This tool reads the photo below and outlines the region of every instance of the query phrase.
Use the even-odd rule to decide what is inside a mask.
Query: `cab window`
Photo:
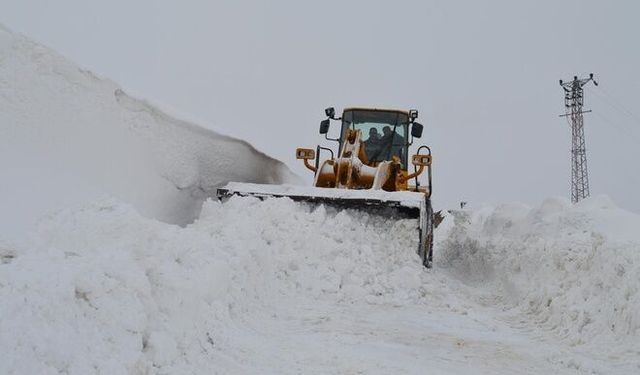
[[[360,129],[365,148],[365,152],[370,162],[378,162],[387,160],[391,160],[393,156],[397,156],[401,161],[403,169],[407,169],[408,137],[407,139],[408,120],[408,116],[400,112],[388,111],[349,110],[344,112],[342,122],[341,140],[344,140],[346,133],[348,129]]]

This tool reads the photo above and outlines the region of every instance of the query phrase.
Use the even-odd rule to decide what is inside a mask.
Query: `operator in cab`
[[[381,138],[378,132],[377,128],[373,127],[369,131],[369,138],[364,142],[365,148],[365,152],[370,161],[373,161],[375,155],[380,153],[381,142]]]

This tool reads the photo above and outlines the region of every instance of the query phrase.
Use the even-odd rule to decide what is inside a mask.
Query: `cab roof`
[[[342,111],[344,112],[349,111],[365,111],[386,112],[390,112],[403,114],[409,116],[409,111],[405,110],[391,109],[369,108],[363,107],[349,107],[351,108],[346,108]]]

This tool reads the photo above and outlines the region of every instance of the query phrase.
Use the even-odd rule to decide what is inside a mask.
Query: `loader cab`
[[[393,110],[367,109],[357,108],[350,108],[344,110],[342,117],[342,125],[341,129],[339,156],[348,129],[360,129],[367,157],[371,165],[375,165],[381,161],[392,160],[393,156],[399,157],[403,170],[408,170],[409,129],[410,119],[410,115],[407,111]]]

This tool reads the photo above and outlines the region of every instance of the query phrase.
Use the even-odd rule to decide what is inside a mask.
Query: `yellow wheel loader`
[[[288,185],[269,185],[232,182],[217,191],[218,199],[225,200],[232,195],[266,197],[287,197],[293,200],[361,210],[393,218],[416,218],[416,229],[419,240],[418,252],[425,267],[431,267],[432,257],[434,217],[430,199],[432,191],[431,168],[431,149],[424,145],[417,148],[417,153],[409,157],[409,149],[422,134],[423,126],[415,121],[419,113],[415,110],[406,111],[389,109],[345,108],[341,117],[336,118],[334,108],[326,108],[325,113],[328,118],[320,122],[320,132],[327,140],[338,142],[337,158],[332,149],[319,146],[314,149],[300,148],[296,149],[296,158],[302,160],[307,168],[314,173],[314,182],[312,187]],[[341,125],[339,136],[333,139],[328,136],[331,121],[339,121]],[[421,186],[417,177],[426,171],[426,184]],[[321,161],[321,152],[329,153],[331,158]]]

